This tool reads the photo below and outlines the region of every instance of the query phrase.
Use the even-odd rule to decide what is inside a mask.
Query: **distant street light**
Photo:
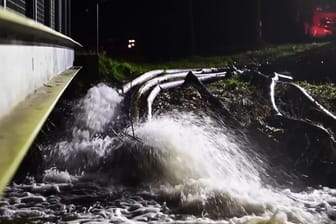
[[[128,48],[130,49],[135,47],[135,40],[134,39],[130,39],[129,41],[128,39]]]

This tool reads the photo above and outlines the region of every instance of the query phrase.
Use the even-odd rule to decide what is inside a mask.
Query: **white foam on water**
[[[66,169],[73,174],[79,175],[87,170],[91,168],[98,167],[102,157],[104,157],[112,148],[115,139],[108,136],[104,137],[88,137],[89,133],[87,131],[75,130],[74,133],[74,138],[70,141],[62,141],[53,145],[48,146],[48,150],[52,153],[48,157],[48,162],[46,163],[59,167]]]
[[[43,177],[43,182],[46,183],[70,183],[73,181],[74,177],[73,177],[66,171],[60,171],[55,168],[52,168],[45,170]]]

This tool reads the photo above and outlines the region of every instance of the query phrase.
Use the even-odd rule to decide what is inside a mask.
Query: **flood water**
[[[121,109],[123,98],[116,90],[103,84],[91,88],[84,98],[72,102],[69,106],[76,114],[67,123],[67,128],[62,135],[39,146],[42,153],[42,179],[38,180],[28,176],[23,183],[13,183],[8,187],[4,196],[0,201],[0,223],[183,223],[268,224],[303,223],[307,224],[320,223],[334,223],[336,216],[336,190],[321,186],[313,188],[308,186],[298,187],[302,183],[293,175],[294,171],[282,164],[286,164],[286,157],[280,157],[276,168],[268,158],[272,152],[256,148],[243,133],[237,134],[216,119],[200,111],[165,111],[153,117],[152,121],[145,121],[134,124],[134,133]]]

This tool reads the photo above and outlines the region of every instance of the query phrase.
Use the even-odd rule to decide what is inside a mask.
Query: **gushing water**
[[[80,102],[80,106],[82,110],[82,112],[79,116],[82,123],[87,127],[94,131],[99,131],[97,132],[103,131],[105,126],[110,122],[114,115],[115,107],[121,102],[122,98],[115,90],[109,87],[104,84],[100,84],[94,87],[89,90],[85,98]]]
[[[71,137],[43,147],[45,171],[42,182],[38,183],[33,180],[28,184],[14,185],[8,188],[6,196],[0,201],[0,220],[16,222],[23,221],[58,222],[77,223],[81,222],[100,223],[139,223],[143,222],[162,223],[184,223],[267,224],[280,223],[284,224],[299,223],[333,223],[336,190],[327,188],[311,189],[301,192],[293,193],[290,189],[282,188],[269,184],[263,177],[272,178],[269,163],[247,142],[240,136],[236,136],[211,118],[204,115],[200,116],[194,113],[168,112],[148,122],[135,124],[135,137],[132,137],[131,127],[127,127],[119,133],[109,132],[111,121],[117,119],[118,113],[116,109],[122,99],[115,90],[103,84],[92,88],[80,103],[81,107]]]
[[[226,185],[235,188],[235,181],[232,181],[238,179],[246,185],[253,185],[260,181],[259,175],[257,169],[257,165],[250,160],[246,152],[239,148],[234,137],[223,134],[223,130],[216,126],[215,122],[209,119],[205,120],[199,120],[200,118],[193,114],[182,114],[162,116],[152,121],[139,125],[136,129],[136,135],[141,138],[144,143],[151,146],[156,150],[162,151],[170,161],[159,161],[165,163],[166,171],[172,175],[178,175],[180,181],[190,178],[210,178],[214,180],[226,180]]]

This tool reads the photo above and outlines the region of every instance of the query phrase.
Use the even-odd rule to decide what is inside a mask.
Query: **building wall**
[[[7,0],[6,4],[6,8],[7,7],[23,15],[27,14],[26,13],[26,1],[24,0]]]
[[[58,75],[68,68],[72,67],[74,59],[74,49],[53,47],[17,45],[0,45],[0,66],[1,70],[0,95],[0,117],[6,114],[17,105],[16,104],[21,101],[29,94],[55,76]]]
[[[58,7],[58,13],[59,17],[52,18],[56,13],[57,3],[68,2],[65,0],[6,0],[2,0],[2,4],[4,8],[0,6],[0,86],[0,118],[7,114],[30,94],[34,93],[34,90],[44,85],[47,81],[63,72],[73,66],[74,58],[74,47],[80,45],[67,36],[63,35],[69,32],[67,21],[70,17],[70,13],[67,7]],[[54,27],[58,18],[63,24],[62,34],[50,29]],[[64,17],[65,13],[68,16]]]
[[[71,35],[70,22],[71,24],[71,0],[0,0],[0,5],[6,9],[8,9],[32,19],[38,22],[58,31],[69,36]]]

